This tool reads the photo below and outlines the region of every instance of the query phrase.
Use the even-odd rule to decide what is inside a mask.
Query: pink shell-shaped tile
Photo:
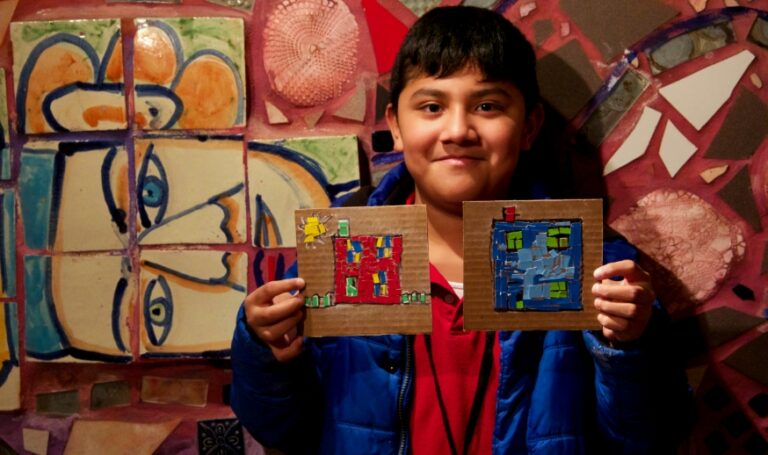
[[[341,95],[349,84],[356,70],[359,33],[357,22],[345,3],[338,0],[284,0],[269,14],[264,31],[264,65],[273,89],[282,96],[297,106],[315,106]]]
[[[667,189],[660,189],[646,195],[634,207],[611,223],[611,227],[622,234],[656,263],[652,273],[656,290],[666,307],[673,313],[685,310],[714,296],[732,269],[744,256],[745,244],[743,234],[737,225],[731,223],[708,203],[692,193]]]

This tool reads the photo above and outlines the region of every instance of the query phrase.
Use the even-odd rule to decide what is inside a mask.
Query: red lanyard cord
[[[489,381],[491,368],[493,363],[493,349],[495,336],[495,332],[486,332],[485,343],[477,385],[465,431],[462,454],[466,455],[473,437],[482,406]],[[456,444],[452,434],[445,404],[442,395],[438,377],[433,359],[431,339],[430,335],[425,335],[425,344],[431,369],[443,424],[445,429],[452,455],[458,455]]]

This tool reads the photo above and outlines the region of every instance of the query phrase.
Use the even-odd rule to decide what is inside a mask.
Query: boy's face
[[[416,201],[460,213],[462,202],[468,200],[489,200],[506,198],[513,173],[516,167],[520,151],[530,147],[540,127],[543,115],[539,106],[526,116],[523,94],[510,82],[485,82],[481,73],[472,67],[461,72],[442,78],[418,76],[411,79],[400,94],[398,112],[394,112],[390,106],[387,112],[387,121],[393,135],[396,150],[403,150],[406,166],[416,182]]]

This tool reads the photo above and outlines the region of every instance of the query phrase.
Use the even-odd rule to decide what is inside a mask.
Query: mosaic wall
[[[261,453],[261,448],[239,426],[228,405],[228,345],[238,304],[250,289],[281,276],[295,257],[292,208],[322,206],[370,179],[375,181],[402,158],[392,150],[382,117],[393,56],[409,25],[440,0],[287,0],[281,1],[167,0],[138,4],[109,0],[82,0],[78,2],[4,0],[0,2],[0,430],[1,453],[110,453],[122,448],[133,453]],[[701,414],[688,445],[694,453],[768,453],[768,375],[764,357],[768,346],[768,235],[762,231],[768,209],[768,94],[768,0],[466,0],[504,13],[535,43],[549,119],[543,138],[544,150],[570,150],[569,162],[543,154],[542,163],[565,163],[577,177],[568,188],[584,195],[608,193],[607,224],[637,245],[678,328],[678,348],[686,355]],[[547,168],[545,180],[558,181],[561,170]]]

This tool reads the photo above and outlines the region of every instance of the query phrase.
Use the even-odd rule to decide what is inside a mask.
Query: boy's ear
[[[394,151],[403,151],[403,145],[402,138],[399,126],[397,119],[397,115],[393,108],[391,102],[387,106],[385,114],[387,124],[390,130],[394,143]]]
[[[527,116],[525,128],[523,132],[521,147],[522,150],[529,150],[532,146],[543,124],[545,116],[544,109],[541,103],[537,103],[536,105]]]

